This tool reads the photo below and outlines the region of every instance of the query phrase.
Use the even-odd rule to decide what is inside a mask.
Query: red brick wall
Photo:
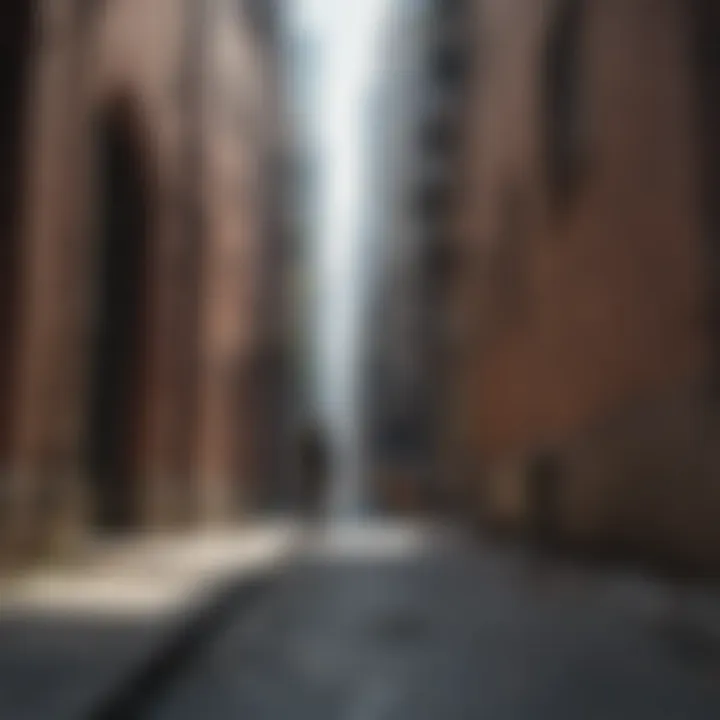
[[[40,534],[55,524],[81,527],[93,500],[82,457],[86,428],[96,239],[93,234],[98,204],[94,136],[98,117],[119,103],[129,110],[150,206],[147,257],[147,327],[143,341],[144,379],[137,398],[137,523],[164,524],[193,520],[212,521],[238,514],[237,486],[252,483],[253,463],[237,451],[251,424],[252,408],[244,404],[242,386],[253,357],[260,352],[255,281],[256,257],[265,238],[258,231],[257,177],[272,124],[264,114],[270,112],[264,90],[262,48],[234,3],[208,3],[204,40],[195,49],[204,54],[202,68],[187,67],[188,33],[184,0],[111,0],[91,6],[69,0],[40,6],[38,45],[33,50],[29,133],[31,140],[19,323],[20,378],[14,414],[13,481],[27,508],[30,534]]]
[[[554,3],[526,0],[480,1],[477,26],[481,64],[466,125],[470,152],[457,222],[460,248],[466,258],[451,299],[457,328],[451,364],[457,378],[448,422],[472,485],[483,481],[487,503],[500,515],[515,519],[524,513],[523,483],[529,462],[537,452],[547,449],[568,465],[564,472],[567,526],[619,535],[618,527],[646,524],[643,543],[663,543],[665,527],[676,527],[672,495],[706,492],[709,465],[698,460],[708,439],[657,428],[679,412],[695,426],[705,417],[703,383],[709,363],[708,294],[701,223],[694,86],[683,3],[672,0],[613,0],[589,2],[580,26],[580,97],[584,151],[577,182],[565,205],[556,203],[548,180],[544,126],[545,94],[544,57],[554,17]],[[656,491],[653,473],[632,470],[641,460],[650,467],[670,453],[675,490]],[[594,437],[609,433],[621,438],[638,434],[638,422],[646,438],[621,451]],[[575,448],[595,442],[597,448],[580,463]],[[664,455],[654,449],[649,437],[673,448]],[[694,462],[690,489],[679,481]],[[612,456],[613,471],[599,472],[598,465]],[[718,510],[720,495],[703,496]],[[645,497],[642,503],[626,499],[632,494]]]

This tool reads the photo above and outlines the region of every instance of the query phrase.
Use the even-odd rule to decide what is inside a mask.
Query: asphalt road
[[[151,713],[158,720],[206,720],[238,718],[257,720],[449,720],[484,717],[492,720],[699,719],[720,719],[720,596],[705,588],[677,593],[661,583],[630,573],[585,571],[575,566],[547,563],[539,568],[516,550],[479,547],[459,537],[439,531],[428,536],[412,532],[366,528],[320,545],[306,560],[287,572],[262,604],[233,618],[177,679],[171,691]]]

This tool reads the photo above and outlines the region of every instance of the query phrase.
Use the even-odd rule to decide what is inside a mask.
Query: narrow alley
[[[718,720],[720,706],[720,0],[5,0],[0,31],[0,720]]]

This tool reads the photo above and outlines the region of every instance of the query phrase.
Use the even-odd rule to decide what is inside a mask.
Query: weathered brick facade
[[[23,222],[18,228],[13,273],[19,280],[11,330],[16,363],[5,375],[15,392],[9,401],[4,442],[5,530],[13,539],[47,539],[62,529],[110,525],[139,528],[225,520],[237,516],[252,499],[244,489],[254,487],[257,460],[251,435],[257,399],[257,359],[266,353],[259,280],[267,274],[265,244],[273,242],[263,215],[276,138],[272,40],[258,28],[252,4],[225,0],[109,0],[93,2],[63,1],[36,3],[32,36],[25,50],[30,62],[25,119],[27,158],[22,196]]]
[[[568,538],[608,543],[720,568],[720,501],[717,405],[710,394],[718,368],[713,356],[719,330],[711,312],[717,270],[707,261],[713,234],[707,231],[707,173],[702,169],[710,151],[703,143],[718,132],[700,133],[703,100],[718,71],[706,73],[704,90],[698,82],[696,16],[699,4],[675,0],[480,0],[472,3],[475,67],[471,76],[453,234],[457,257],[449,301],[448,374],[451,394],[447,408],[448,451],[465,493],[473,496],[476,511],[492,521],[519,524],[531,516],[528,488],[541,457],[553,465],[558,503],[558,532]]]

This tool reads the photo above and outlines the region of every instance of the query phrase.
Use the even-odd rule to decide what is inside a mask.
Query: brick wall
[[[257,283],[261,243],[273,241],[260,231],[261,183],[274,120],[264,75],[273,48],[265,46],[238,3],[215,0],[204,4],[173,0],[109,0],[94,4],[66,1],[39,4],[37,42],[31,49],[27,221],[23,233],[22,292],[18,310],[20,371],[12,421],[11,471],[14,503],[24,508],[21,533],[31,536],[51,535],[59,528],[84,528],[93,516],[99,490],[87,467],[88,413],[99,284],[100,171],[97,146],[105,118],[122,118],[147,209],[142,268],[136,277],[143,321],[137,324],[134,361],[142,370],[133,380],[126,453],[133,455],[131,484],[132,526],[222,521],[241,512],[242,487],[254,483],[252,453],[239,451],[252,425],[251,368],[263,345]]]
[[[647,549],[659,547],[691,557],[708,556],[709,541],[715,542],[720,496],[709,481],[715,462],[710,449],[715,428],[707,396],[710,352],[709,287],[700,204],[700,172],[695,85],[691,56],[689,20],[683,3],[672,0],[626,0],[545,2],[488,0],[476,4],[477,67],[464,131],[468,152],[455,222],[458,251],[464,259],[449,300],[455,328],[450,363],[454,377],[448,421],[468,487],[491,517],[515,523],[528,515],[527,483],[535,457],[550,453],[558,463],[563,507],[560,522],[569,533],[630,540]],[[553,165],[560,162],[570,181],[564,182]],[[561,14],[571,5],[577,6],[569,20]]]

